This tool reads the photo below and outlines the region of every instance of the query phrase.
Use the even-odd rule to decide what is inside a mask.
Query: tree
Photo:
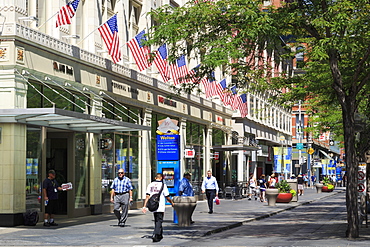
[[[221,1],[191,1],[182,7],[174,8],[166,6],[153,10],[149,15],[160,24],[150,31],[148,44],[155,45],[168,44],[170,48],[170,57],[172,61],[181,54],[185,54],[202,62],[197,75],[202,77],[217,67],[233,75],[233,84],[244,90],[269,90],[273,85],[276,89],[289,88],[294,94],[290,99],[301,98],[329,97],[340,106],[342,117],[348,179],[346,194],[347,218],[348,225],[346,234],[350,238],[358,238],[359,232],[357,193],[357,160],[355,146],[355,116],[360,104],[368,105],[362,101],[368,101],[370,70],[369,62],[370,50],[370,27],[369,23],[370,5],[367,0],[288,0],[280,6],[272,6],[262,12],[262,1],[252,0],[225,0]],[[282,74],[277,81],[264,74],[271,69],[259,52],[265,50],[274,57],[275,61],[283,64],[289,52],[285,47],[302,43],[306,44],[305,56],[309,59],[304,65],[305,75],[291,78],[289,73]],[[191,90],[196,84],[186,84]],[[282,94],[275,94],[276,98],[283,97]],[[255,60],[263,61],[256,66]]]

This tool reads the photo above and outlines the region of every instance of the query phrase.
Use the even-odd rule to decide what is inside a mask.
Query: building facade
[[[272,163],[268,155],[282,133],[289,139],[289,132],[283,121],[290,122],[285,111],[265,107],[263,98],[249,96],[250,109],[268,109],[265,116],[258,116],[253,113],[250,118],[242,119],[239,114],[220,104],[217,99],[208,100],[201,95],[185,94],[175,95],[168,84],[162,82],[153,66],[139,73],[126,43],[152,22],[145,15],[151,9],[167,3],[177,7],[182,1],[102,1],[94,2],[81,0],[70,25],[55,28],[56,14],[66,1],[28,0],[0,1],[0,67],[0,152],[1,162],[0,185],[0,224],[5,227],[23,224],[23,213],[28,209],[44,210],[41,185],[49,169],[55,169],[59,183],[72,182],[73,190],[60,193],[59,213],[71,217],[111,212],[112,208],[109,199],[110,184],[119,168],[124,168],[134,185],[134,206],[140,207],[145,196],[145,188],[157,171],[156,148],[156,131],[161,120],[169,118],[178,122],[181,154],[188,148],[196,151],[193,157],[180,156],[181,173],[187,170],[193,172],[192,181],[200,195],[199,186],[208,169],[212,170],[222,186],[244,180],[251,169],[249,163],[268,171]],[[97,28],[117,12],[118,27],[123,59],[116,64],[112,62]]]

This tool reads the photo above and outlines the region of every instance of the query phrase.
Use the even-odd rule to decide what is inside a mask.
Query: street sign
[[[308,154],[312,155],[314,153],[314,149],[313,148],[309,148],[307,151]]]
[[[358,182],[357,189],[360,195],[366,195],[366,163],[360,163],[358,167]]]
[[[297,142],[296,147],[298,150],[302,150],[303,148],[303,143],[298,143]]]

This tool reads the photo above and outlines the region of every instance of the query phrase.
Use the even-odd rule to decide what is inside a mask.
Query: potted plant
[[[334,190],[334,186],[328,177],[324,177],[323,181],[322,192],[332,192]]]
[[[286,180],[282,180],[276,184],[276,188],[278,189],[279,193],[277,197],[276,202],[285,203],[289,203],[293,197],[293,196],[292,192],[296,194],[296,191],[291,189],[291,187]]]

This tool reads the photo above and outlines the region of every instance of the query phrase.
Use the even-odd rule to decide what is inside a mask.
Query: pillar
[[[1,132],[0,155],[1,159],[0,174],[0,226],[14,226],[23,224],[23,214],[26,209],[26,136],[26,125],[14,123],[0,123]],[[5,109],[26,108],[26,97],[27,83],[22,77],[14,72],[11,68],[10,70],[0,70],[0,96],[1,100],[0,109]]]

